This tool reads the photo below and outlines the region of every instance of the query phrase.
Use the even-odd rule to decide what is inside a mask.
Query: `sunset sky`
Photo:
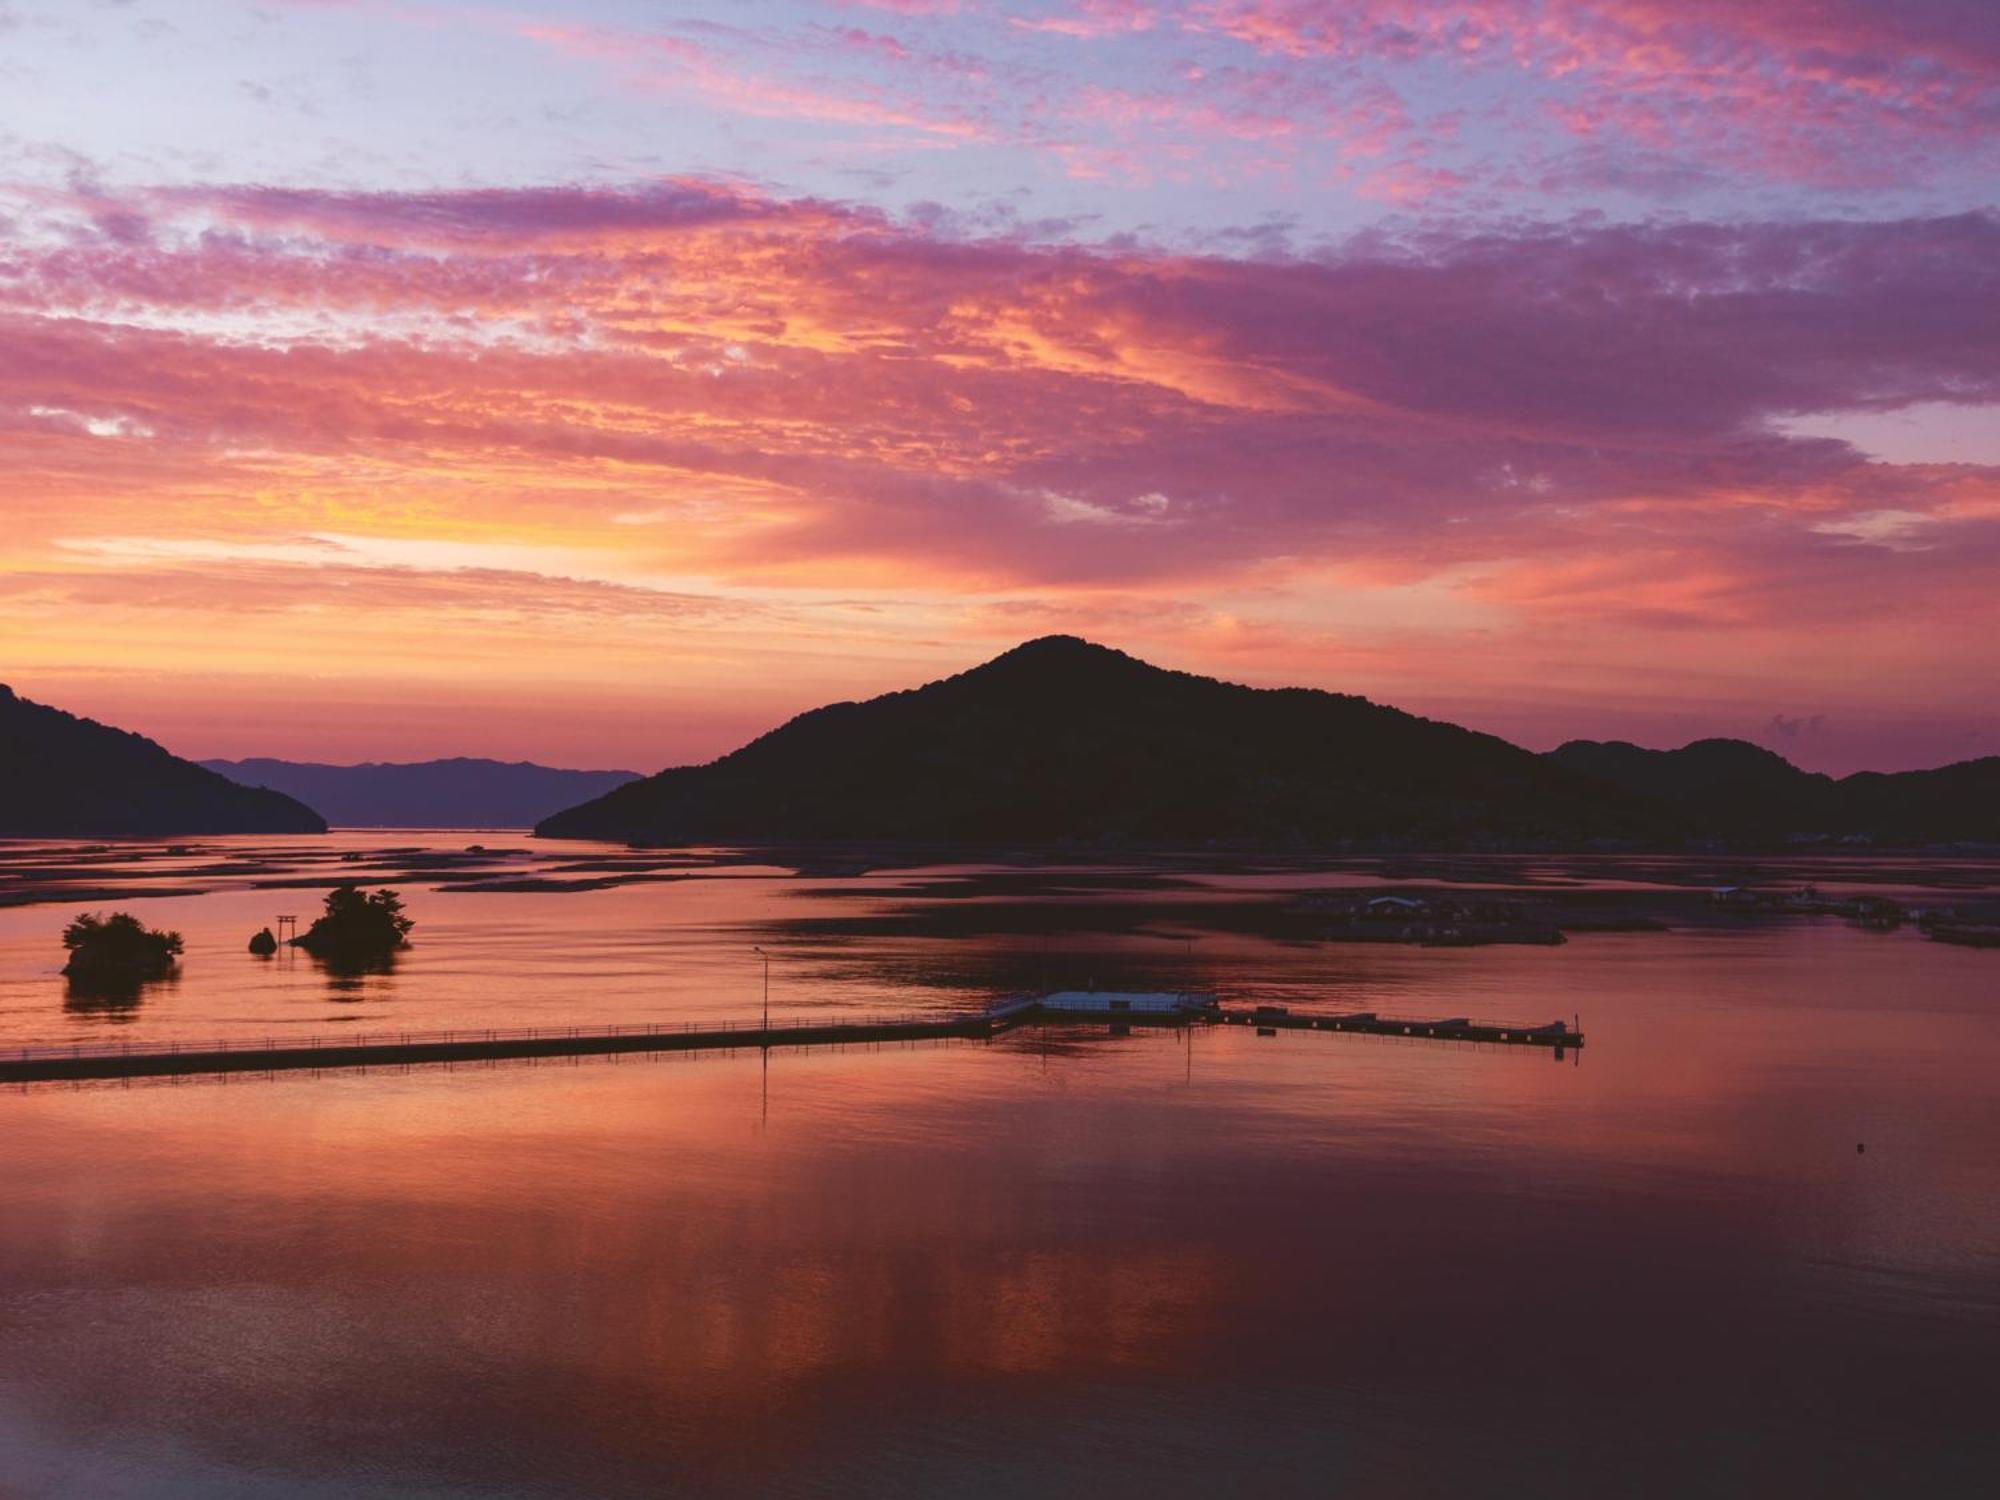
[[[1546,748],[1568,737],[1751,737],[1817,770],[1899,769],[2000,752],[2000,13],[1993,0],[710,0],[0,0],[0,677],[26,695],[153,735],[181,754],[352,760],[478,754],[643,770],[714,755],[806,706],[918,683],[1056,630],[1241,681],[1347,690]]]

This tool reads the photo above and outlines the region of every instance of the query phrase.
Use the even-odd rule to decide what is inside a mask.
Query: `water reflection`
[[[1206,867],[928,868],[813,880],[736,856],[666,855],[548,845],[531,851],[427,849],[380,835],[341,833],[308,848],[273,840],[215,840],[175,857],[138,846],[91,855],[87,876],[99,889],[126,880],[158,892],[130,903],[146,921],[185,932],[187,981],[169,997],[126,1010],[147,1040],[269,1037],[297,1022],[302,1006],[390,993],[407,1022],[433,1029],[751,1019],[761,1001],[742,956],[755,944],[774,952],[774,1015],[976,1008],[1010,992],[1082,985],[1217,989],[1232,1003],[1544,1020],[1598,1003],[1593,957],[1628,940],[1614,932],[1581,930],[1567,947],[1538,953],[1432,951],[1315,941],[1288,912],[1303,890],[1344,888],[1398,877],[1508,881],[1568,902],[1597,924],[1639,899],[1677,930],[1642,937],[1660,964],[1701,968],[1760,930],[1759,923],[1716,916],[1697,881],[1719,872],[1703,861],[1437,861],[1391,870],[1380,860],[1237,869]],[[244,953],[249,934],[315,907],[322,889],[366,869],[368,881],[399,880],[423,937],[390,973],[328,972],[283,947],[274,963]],[[46,963],[64,908],[0,905],[0,1045],[61,1042],[66,1011]],[[1990,862],[1819,861],[1811,879],[1873,889],[1996,882]],[[1936,964],[1918,932],[1865,934],[1865,949],[1813,918],[1796,918],[1784,930],[1865,964]],[[54,870],[82,880],[76,847],[13,851],[22,898],[50,887]],[[630,884],[585,889],[608,870]]]
[[[1301,1032],[1028,1029],[992,1044],[678,1057],[0,1093],[8,1210],[0,1215],[0,1491],[27,1496],[652,1496],[664,1493],[1584,1495],[1990,1493],[2000,1491],[1991,1352],[2000,1342],[2000,1129],[1994,956],[1814,920],[1577,936],[1565,949],[1431,950],[1293,942],[1264,921],[1266,877],[1111,878],[1072,872],[810,884],[741,867],[595,892],[411,890],[422,945],[363,970],[243,951],[297,892],[250,888],[150,902],[146,918],[187,932],[186,982],[60,1005],[78,1027],[137,1018],[146,1038],[269,1035],[322,1024],[327,1000],[395,999],[399,1025],[445,1027],[755,1018],[761,1000],[747,947],[771,947],[774,1016],[970,1007],[1008,989],[1206,987],[1238,1004],[1541,1021],[1583,1013],[1590,1065],[1550,1068],[1539,1054]],[[0,910],[0,1036],[51,1041],[53,907]]]
[[[329,999],[339,1003],[355,1003],[372,998],[380,998],[383,991],[392,987],[385,982],[394,976],[400,954],[394,951],[375,954],[330,953],[312,955],[312,964],[324,977]]]
[[[848,1493],[1053,1494],[1978,1494],[1996,1471],[1985,1362],[2000,1324],[1995,1271],[1958,1203],[1993,1202],[1994,1157],[1956,1135],[1985,1086],[1943,1049],[1905,1049],[1897,1061],[1928,1094],[1928,1112],[1885,1122],[1865,1159],[1831,1136],[1885,1081],[1840,1055],[1803,1074],[1762,1039],[1759,1066],[1663,1052],[1623,1067],[1617,1026],[1603,1030],[1617,1083],[1522,1056],[1297,1033],[1201,1032],[1197,1064],[1174,1032],[1055,1031],[1009,1042],[22,1095],[10,1103],[17,1212],[0,1220],[0,1425],[83,1494],[602,1496]]]
[[[176,968],[160,976],[149,978],[102,975],[69,975],[64,977],[63,1010],[70,1016],[127,1025],[137,1019],[144,1001],[151,995],[170,992],[180,983],[180,970]]]

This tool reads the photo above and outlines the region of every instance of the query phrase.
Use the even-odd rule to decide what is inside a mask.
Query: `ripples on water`
[[[115,904],[188,935],[183,977],[115,1011],[66,1006],[54,936],[75,903],[0,910],[0,1037],[9,1042],[752,1015],[758,998],[753,942],[774,948],[773,1011],[940,1009],[1034,982],[1207,983],[1234,999],[1537,1020],[1581,1013],[1590,1037],[1582,1057],[1298,1033],[1022,1031],[1001,1042],[26,1090],[0,1094],[7,1210],[0,1218],[0,1494],[100,1496],[847,1494],[1992,1494],[1999,1479],[2000,956],[1819,920],[1721,924],[1667,892],[1674,932],[1578,934],[1563,948],[1443,950],[1289,942],[1230,910],[1301,883],[1298,874],[1070,873],[803,882],[752,865],[573,894],[449,892],[399,879],[420,927],[392,972],[340,979],[303,959],[258,963],[242,946],[278,910],[311,911],[317,893],[163,868],[151,876],[220,890]],[[1587,885],[1629,891],[1658,873],[1598,869]],[[1859,872],[1887,890],[1911,877],[1886,863]]]

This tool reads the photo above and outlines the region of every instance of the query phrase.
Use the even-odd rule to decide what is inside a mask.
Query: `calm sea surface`
[[[1822,919],[1718,920],[1700,901],[1701,868],[1465,864],[1460,879],[1660,915],[1669,931],[1576,933],[1564,947],[1446,949],[1324,944],[1273,934],[1264,914],[1315,885],[1383,885],[1394,870],[937,870],[805,879],[773,866],[541,846],[514,835],[349,835],[76,853],[74,846],[0,846],[10,896],[58,899],[0,909],[0,1046],[752,1017],[769,948],[774,1015],[948,1011],[1035,986],[1199,983],[1231,1001],[1534,1021],[1581,1015],[1589,1045],[1568,1055],[1291,1032],[1032,1030],[974,1043],[0,1089],[0,1496],[1321,1495],[1982,1495],[2000,1494],[2000,956]],[[336,874],[396,884],[420,924],[389,972],[332,975],[307,958],[251,958],[248,935],[282,911],[308,916]],[[56,934],[77,909],[124,909],[187,935],[182,976],[117,1004],[67,995]],[[1846,859],[1817,871],[1824,884],[1941,902],[1994,889],[1994,870]]]

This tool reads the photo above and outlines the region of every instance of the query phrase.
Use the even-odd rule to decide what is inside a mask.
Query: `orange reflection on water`
[[[1991,955],[1823,923],[1583,936],[1558,949],[1344,949],[1212,932],[1197,961],[1242,972],[1275,999],[1419,1014],[1584,1015],[1582,1057],[1293,1032],[1022,1030],[994,1043],[644,1058],[17,1092],[3,1097],[9,1211],[0,1220],[0,1473],[28,1492],[117,1493],[124,1472],[171,1479],[161,1492],[574,1494],[1302,1491],[1332,1475],[1363,1493],[1604,1493],[1642,1469],[1674,1491],[1722,1462],[1687,1434],[1717,1434],[1746,1489],[1863,1493],[1917,1472],[1948,1494],[1995,1459],[1986,1395],[2000,1292],[1987,1226],[2000,1206]],[[497,961],[452,936],[455,909],[514,916],[521,1005],[636,1002],[655,953],[659,993],[693,1006],[741,947],[730,920],[771,922],[827,902],[725,878],[592,896],[423,897],[437,928],[370,1006],[473,1006]],[[1027,960],[1177,966],[1185,945],[1133,931],[850,933],[785,928],[793,1006],[809,972],[829,997],[966,996]],[[207,992],[202,969],[157,1005],[226,1005],[267,1026],[291,993]],[[599,944],[656,900],[682,924]],[[1561,1420],[1561,1445],[1517,1440]],[[886,894],[841,909],[895,914]]]

